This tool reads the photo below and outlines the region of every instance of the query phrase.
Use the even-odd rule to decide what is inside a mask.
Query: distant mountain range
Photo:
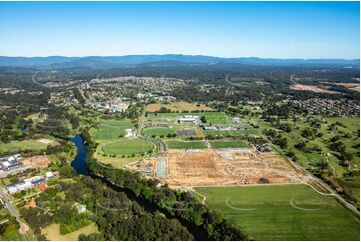
[[[0,66],[13,67],[52,68],[117,68],[147,66],[180,66],[203,65],[212,65],[221,63],[224,64],[228,63],[244,65],[266,65],[289,66],[307,65],[322,66],[332,66],[355,67],[359,67],[360,63],[360,59],[354,59],[350,60],[342,59],[287,59],[265,58],[251,57],[229,58],[225,58],[209,56],[195,55],[166,54],[164,55],[136,55],[114,56],[99,56],[77,57],[52,56],[46,57],[12,57],[0,56]]]

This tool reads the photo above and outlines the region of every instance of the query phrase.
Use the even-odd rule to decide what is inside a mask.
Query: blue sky
[[[249,56],[283,58],[359,58],[360,48],[360,2],[86,2],[0,2],[0,55],[15,56],[42,56],[57,55],[74,56],[144,54],[164,54],[168,53],[209,55],[225,57],[242,57]]]

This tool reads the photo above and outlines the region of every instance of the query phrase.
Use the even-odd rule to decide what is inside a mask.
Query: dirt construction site
[[[161,180],[162,183],[166,183],[172,186],[202,186],[225,185],[251,184],[264,183],[300,183],[305,179],[305,175],[302,170],[297,170],[282,157],[274,152],[259,152],[253,149],[239,149],[219,150],[208,149],[204,150],[169,150],[162,157],[143,161],[132,168],[144,173],[149,177],[155,177]]]

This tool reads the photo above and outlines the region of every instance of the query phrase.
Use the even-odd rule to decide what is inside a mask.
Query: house
[[[35,177],[28,178],[18,182],[11,184],[10,184],[5,187],[9,194],[15,193],[21,191],[33,188],[42,184],[45,184],[45,181],[44,177],[38,176],[33,176]]]

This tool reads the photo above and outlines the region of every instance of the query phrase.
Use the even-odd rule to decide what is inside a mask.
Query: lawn
[[[204,141],[184,141],[172,140],[170,141],[166,141],[167,148],[170,149],[204,149],[208,147]]]
[[[126,129],[129,129],[134,127],[130,120],[126,119],[122,120],[102,120],[100,124],[99,123],[98,128],[94,129],[93,135],[95,140],[95,141],[116,139],[126,134]]]
[[[17,152],[21,152],[27,150],[42,150],[47,148],[48,144],[43,143],[38,141],[39,140],[24,140],[22,141],[14,141],[9,143],[5,143],[5,144],[0,142],[0,154],[12,153]]]
[[[145,153],[152,149],[153,148],[153,144],[142,139],[121,139],[114,141],[101,145],[101,149],[105,154],[110,155],[126,155],[139,154],[144,152]]]
[[[231,118],[223,112],[206,112],[202,113],[193,114],[195,115],[203,116],[205,117],[208,124],[213,124],[211,125],[220,124],[231,124],[232,122]]]
[[[196,188],[196,191],[206,196],[206,203],[213,209],[222,212],[227,220],[233,223],[256,240],[359,240],[359,222],[355,215],[337,202],[333,197],[320,195],[305,185],[265,185],[251,186],[231,187],[206,187]]]
[[[221,148],[247,148],[249,147],[248,142],[243,140],[238,140],[240,141],[211,141],[210,143],[212,148],[218,149]]]
[[[60,234],[60,225],[58,224],[52,224],[42,229],[41,229],[43,234],[45,235],[48,240],[53,241],[76,241],[78,240],[78,236],[83,233],[83,234],[88,235],[92,233],[96,233],[98,232],[98,228],[95,224],[91,224],[87,226],[81,228],[73,232],[63,235]]]
[[[169,134],[174,134],[174,130],[170,128],[156,127],[152,128],[147,128],[143,130],[143,134],[145,135],[152,136],[152,135],[159,136],[164,135],[162,136],[167,136]]]

